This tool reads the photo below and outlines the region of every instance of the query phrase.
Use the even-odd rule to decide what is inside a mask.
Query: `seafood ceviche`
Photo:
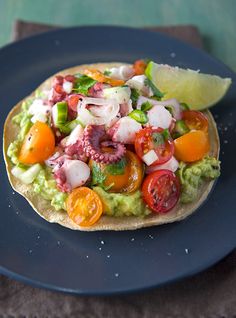
[[[17,133],[8,145],[6,156],[10,162],[10,173],[17,182],[24,185],[38,197],[50,204],[52,213],[59,210],[80,228],[88,228],[100,223],[104,215],[115,220],[121,217],[131,218],[136,217],[143,219],[171,213],[176,206],[183,206],[199,199],[199,193],[202,184],[218,177],[220,173],[220,163],[218,159],[218,146],[211,136],[217,133],[213,119],[209,111],[201,111],[199,106],[189,104],[180,99],[172,86],[172,96],[159,85],[154,73],[157,64],[151,61],[139,60],[132,65],[119,63],[115,66],[111,67],[105,65],[101,68],[91,65],[83,66],[80,73],[65,73],[65,71],[53,77],[44,86],[22,102],[18,111],[10,120],[17,129]],[[159,65],[160,69],[165,66],[171,73],[172,67]]]

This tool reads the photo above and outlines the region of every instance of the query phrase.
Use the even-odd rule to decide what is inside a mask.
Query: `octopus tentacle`
[[[104,140],[107,138],[105,129],[105,125],[88,125],[84,131],[83,146],[85,154],[93,160],[100,163],[110,164],[119,161],[123,156],[126,150],[124,145],[120,143],[109,140]],[[110,153],[102,151],[102,147],[111,147],[114,151]]]

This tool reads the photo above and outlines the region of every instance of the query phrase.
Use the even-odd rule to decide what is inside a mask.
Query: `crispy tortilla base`
[[[118,217],[102,216],[100,220],[94,225],[88,228],[80,227],[72,221],[64,210],[57,211],[51,206],[50,201],[45,200],[39,195],[34,192],[32,185],[26,185],[21,182],[10,173],[13,166],[7,155],[7,150],[10,143],[16,139],[20,128],[12,122],[12,118],[21,111],[22,100],[12,109],[7,118],[4,126],[3,145],[4,157],[9,180],[14,190],[24,196],[35,211],[43,218],[49,222],[53,223],[57,223],[65,227],[75,230],[87,231],[108,230],[132,230],[140,228],[169,223],[182,220],[193,213],[206,199],[215,181],[204,182],[199,190],[197,198],[194,202],[186,204],[177,204],[172,211],[166,214],[152,214],[146,217],[136,217],[132,216],[128,217]],[[211,148],[210,154],[218,159],[219,151],[219,138],[215,122],[210,112],[206,110],[205,114],[208,118],[209,122],[209,132]],[[87,68],[94,68],[99,69],[102,71],[106,69],[124,64],[125,63],[98,63],[100,64],[83,65],[70,68],[62,71],[56,74],[71,74],[80,73]],[[52,79],[56,75],[53,75],[39,86],[38,89],[41,90],[50,89]],[[34,96],[34,91],[33,93],[29,96]]]

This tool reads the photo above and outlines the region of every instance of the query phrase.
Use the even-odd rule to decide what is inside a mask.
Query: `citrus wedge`
[[[146,76],[156,85],[159,90],[165,94],[162,100],[166,100],[172,98],[176,98],[180,102],[186,103],[191,109],[198,110],[202,110],[212,106],[222,99],[228,90],[232,82],[230,78],[224,78],[214,75],[205,74],[189,69],[184,69],[167,65],[157,64],[153,62],[149,62],[145,72]]]

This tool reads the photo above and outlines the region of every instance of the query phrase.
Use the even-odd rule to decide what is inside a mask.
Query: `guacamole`
[[[93,190],[98,194],[102,201],[104,206],[104,213],[107,215],[118,217],[127,216],[143,216],[143,217],[151,213],[151,212],[147,207],[142,199],[141,195],[141,191],[137,191],[133,193],[128,195],[117,193],[108,193],[105,191],[100,187],[94,187]]]
[[[178,173],[180,179],[181,185],[181,192],[180,203],[188,203],[193,201],[196,199],[199,188],[204,179],[214,179],[220,176],[220,161],[213,157],[206,157],[201,160],[195,163],[188,165],[183,162],[180,163]]]

